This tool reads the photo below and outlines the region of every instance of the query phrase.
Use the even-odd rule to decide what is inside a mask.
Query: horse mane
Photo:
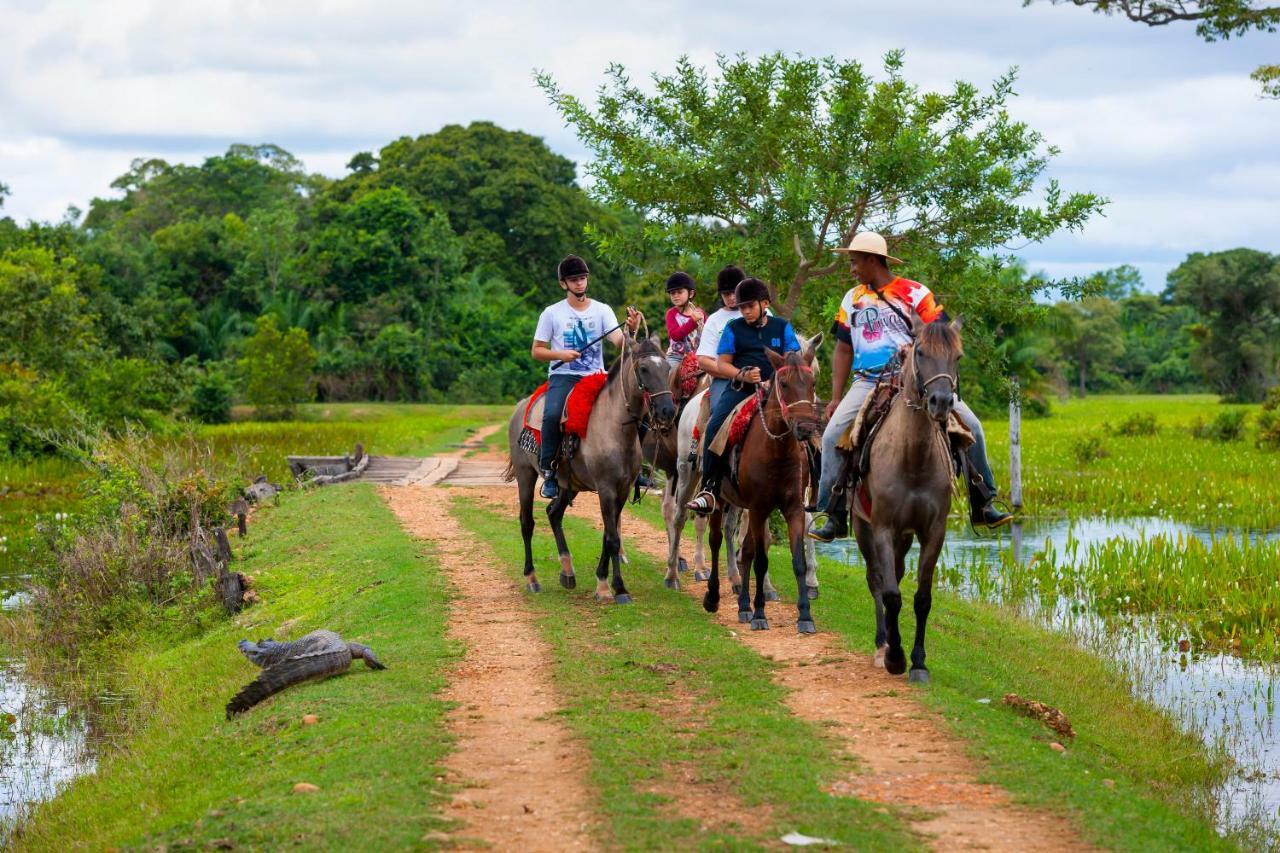
[[[953,355],[957,357],[963,354],[963,349],[959,333],[949,322],[933,322],[925,325],[919,334],[916,341],[916,348],[923,354],[932,358],[945,359]]]
[[[664,358],[663,350],[649,338],[646,338],[636,346],[636,350],[634,354],[636,358],[656,355]],[[614,382],[615,378],[621,373],[621,366],[627,358],[624,351],[614,361],[610,366],[606,383],[606,387]]]

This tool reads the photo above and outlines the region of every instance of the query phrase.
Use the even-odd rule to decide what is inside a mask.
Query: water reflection
[[[1105,517],[1079,520],[1030,520],[998,535],[980,535],[966,527],[949,529],[941,561],[952,571],[939,571],[963,595],[1004,604],[1028,619],[1068,632],[1083,646],[1116,662],[1128,677],[1136,695],[1170,712],[1187,730],[1200,736],[1209,746],[1223,748],[1237,762],[1238,770],[1215,796],[1221,828],[1263,827],[1273,839],[1280,834],[1280,722],[1274,713],[1280,670],[1274,663],[1248,660],[1224,654],[1180,650],[1170,631],[1167,618],[1162,624],[1156,617],[1102,618],[1092,606],[1086,593],[1039,597],[1034,589],[987,583],[963,570],[980,559],[992,566],[1012,557],[1023,563],[1039,551],[1053,551],[1060,563],[1086,557],[1090,546],[1116,539],[1143,540],[1161,536],[1176,542],[1179,535],[1205,540],[1228,533],[1254,540],[1278,536],[1273,532],[1227,530],[1192,526],[1157,518],[1110,519]],[[820,554],[846,562],[862,560],[852,539],[817,546]]]

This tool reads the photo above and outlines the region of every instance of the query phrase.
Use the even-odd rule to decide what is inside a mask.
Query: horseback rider
[[[718,347],[721,336],[728,323],[740,316],[735,299],[735,290],[738,284],[746,278],[745,273],[737,266],[727,265],[717,274],[717,290],[722,306],[710,316],[704,324],[696,352],[699,367],[712,378],[708,394],[710,403],[713,408],[737,372],[731,367],[723,367],[718,358]]]
[[[551,362],[544,403],[539,460],[544,480],[540,493],[545,498],[555,498],[559,493],[554,469],[561,442],[561,420],[566,400],[571,390],[583,376],[605,372],[602,343],[595,340],[603,335],[615,346],[622,348],[625,336],[611,306],[588,298],[587,293],[590,272],[584,260],[570,253],[557,266],[557,278],[567,298],[544,309],[537,324],[531,355],[537,361]],[[628,306],[625,326],[633,333],[641,321],[641,313]]]
[[[681,270],[670,275],[666,283],[666,291],[672,304],[665,317],[669,343],[667,358],[673,369],[678,369],[686,355],[695,351],[698,346],[702,328],[706,320],[706,314],[692,301],[696,291],[696,284],[693,277]]]
[[[834,251],[847,254],[857,284],[844,295],[832,329],[837,341],[833,357],[831,401],[826,408],[827,425],[822,436],[822,464],[816,508],[829,514],[825,526],[809,532],[812,538],[826,542],[848,536],[847,495],[843,489],[832,497],[837,480],[845,469],[847,454],[837,449],[837,443],[856,419],[867,396],[875,387],[877,379],[902,348],[912,343],[910,312],[926,323],[949,320],[945,312],[926,285],[894,275],[888,266],[902,261],[887,254],[886,240],[875,232],[856,233],[848,246]],[[954,410],[976,439],[966,452],[973,472],[979,479],[968,478],[972,524],[993,529],[1012,521],[1012,516],[992,506],[998,490],[987,457],[982,425],[969,407],[957,395]],[[844,390],[852,368],[853,380],[847,394]]]
[[[739,403],[756,393],[758,387],[772,379],[774,368],[766,353],[766,348],[781,353],[800,350],[799,342],[791,325],[786,319],[768,314],[770,295],[765,283],[755,278],[744,278],[736,287],[732,299],[741,315],[728,322],[718,340],[718,376],[729,377],[718,399],[714,402],[704,439],[702,475],[702,490],[687,504],[687,508],[701,514],[712,512],[717,506],[724,464],[721,456],[711,450],[711,445],[721,426]]]

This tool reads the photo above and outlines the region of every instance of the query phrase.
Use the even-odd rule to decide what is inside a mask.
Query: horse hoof
[[[819,588],[815,586],[808,586],[807,591],[809,600],[816,600],[819,596]]]
[[[768,630],[769,626],[767,619],[761,618],[759,619],[751,619],[751,627],[753,631]]]
[[[922,668],[912,668],[908,675],[908,679],[909,683],[926,684],[930,682],[929,670]]]
[[[873,658],[873,665],[875,668],[882,669],[885,667],[885,660],[887,647],[878,647]]]
[[[670,590],[680,590],[680,584],[678,578],[664,578],[664,586]]]
[[[632,603],[632,597],[628,594],[625,593],[614,596],[614,604],[623,605]]]
[[[779,593],[775,590],[766,590],[765,599],[769,602],[774,602],[779,601]]]
[[[816,634],[816,627],[813,621],[809,620],[800,620],[797,624],[797,632],[803,634]]]
[[[562,574],[559,576],[560,580],[560,584],[563,588],[571,590],[576,587],[576,576],[571,574],[569,575]]]
[[[736,583],[731,585],[732,587],[732,591],[735,596],[741,595],[741,583]]]
[[[890,650],[885,656],[884,665],[887,672],[893,675],[900,675],[906,672],[907,668],[907,664],[905,652],[900,650],[896,652]]]
[[[738,614],[738,623],[746,623],[751,621],[752,615],[752,611],[740,611]]]
[[[694,575],[694,582],[706,582],[709,578],[709,573],[705,571],[699,570],[695,570]]]
[[[704,610],[709,613],[714,613],[718,612],[719,604],[719,598],[709,595],[704,595],[703,604]]]
[[[527,592],[534,593],[538,593],[542,591],[542,588],[539,582],[535,581],[528,583],[525,588]]]
[[[689,569],[688,564],[685,558],[681,557],[678,560],[678,565],[677,569],[679,573],[686,573]]]
[[[593,594],[594,601],[602,604],[605,603],[610,603],[613,599],[609,596],[602,595],[598,592]]]

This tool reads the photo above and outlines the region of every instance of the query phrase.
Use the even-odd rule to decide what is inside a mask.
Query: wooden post
[[[1010,500],[1014,511],[1020,510],[1023,505],[1021,461],[1021,416],[1020,393],[1017,376],[1012,376],[1011,381],[1011,391],[1009,410],[1010,472]]]

